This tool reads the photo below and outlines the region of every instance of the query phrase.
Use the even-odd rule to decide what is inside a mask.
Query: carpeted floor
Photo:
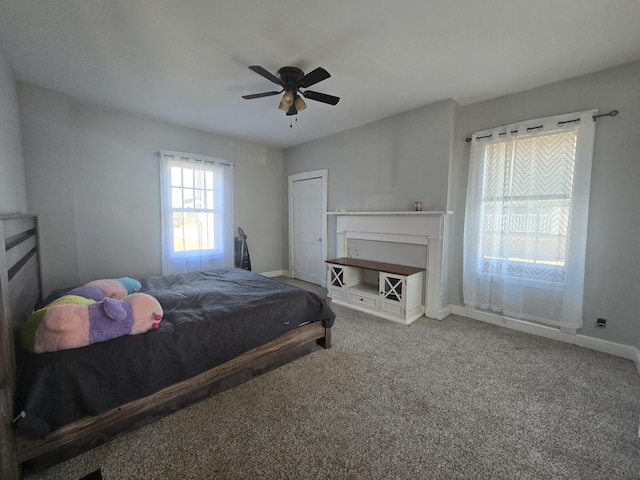
[[[337,317],[333,332],[334,348],[314,353],[224,393],[208,399],[39,474],[27,474],[28,479],[78,479],[99,468],[104,479],[570,479],[640,479],[640,440],[637,433],[640,414],[640,378],[633,362],[589,350],[455,316],[440,321],[422,318],[407,327],[335,305]],[[314,290],[320,287],[289,281]]]

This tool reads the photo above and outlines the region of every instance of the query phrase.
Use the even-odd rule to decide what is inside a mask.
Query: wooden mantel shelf
[[[437,210],[433,211],[375,211],[377,212],[369,211],[337,211],[327,212],[327,215],[359,215],[357,216],[369,215],[373,216],[375,215],[379,216],[412,215],[442,216],[452,214],[454,213],[452,211]]]

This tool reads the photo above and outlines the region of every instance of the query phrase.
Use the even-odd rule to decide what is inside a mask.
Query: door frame
[[[328,196],[328,169],[323,169],[293,174],[288,176],[288,216],[289,252],[289,277],[294,278],[293,260],[294,214],[294,197],[293,190],[295,182],[317,178],[321,179],[322,202],[321,209],[321,214],[322,238],[321,243],[322,261],[327,260],[327,218]],[[326,287],[326,275],[320,275],[321,287]]]

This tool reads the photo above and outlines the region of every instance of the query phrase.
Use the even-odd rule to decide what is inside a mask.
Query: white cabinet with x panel
[[[328,295],[334,303],[370,313],[399,323],[408,324],[423,315],[424,309],[422,298],[424,275],[425,269],[407,266],[350,258],[338,258],[327,261],[327,281]]]

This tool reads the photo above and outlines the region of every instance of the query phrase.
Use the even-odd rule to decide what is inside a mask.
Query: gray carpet
[[[183,410],[42,473],[26,475],[30,479],[77,479],[100,467],[104,479],[582,479],[640,479],[640,440],[637,435],[640,412],[640,378],[633,362],[589,350],[455,316],[439,321],[423,318],[408,327],[334,305],[338,317],[333,331],[334,348],[321,350],[235,388]],[[292,281],[316,291],[320,288]]]

